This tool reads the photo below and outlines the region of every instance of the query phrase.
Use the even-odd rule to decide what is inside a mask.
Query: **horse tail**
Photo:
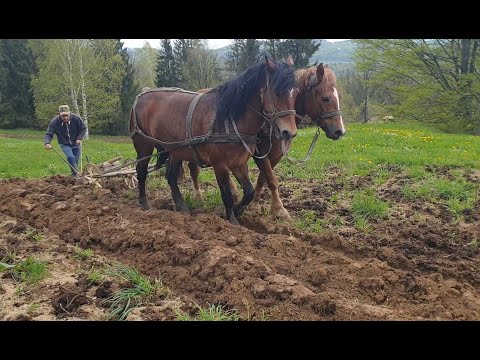
[[[138,126],[136,112],[136,107],[139,97],[144,93],[139,93],[136,97],[130,111],[129,131],[129,135],[132,139],[138,132]]]

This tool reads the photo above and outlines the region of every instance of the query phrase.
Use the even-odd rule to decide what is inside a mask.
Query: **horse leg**
[[[194,194],[195,199],[199,200],[203,200],[203,196],[198,183],[198,178],[200,170],[200,167],[195,164],[195,162],[189,162],[188,165],[190,172],[191,177],[193,184],[194,190],[195,196]]]
[[[222,200],[224,204],[225,208],[226,219],[234,224],[239,224],[233,211],[234,203],[230,186],[230,178],[229,169],[225,167],[214,166],[215,176],[220,189]]]
[[[261,210],[260,203],[263,187],[265,182],[265,180],[264,176],[262,172],[260,172],[255,185],[254,196],[253,200],[249,207],[252,211],[259,211]],[[260,160],[258,161],[262,161],[264,160]]]
[[[174,161],[170,156],[169,159],[165,174],[165,177],[171,189],[171,194],[174,201],[175,211],[185,212],[188,213],[188,209],[186,206],[178,185],[179,181],[181,181],[180,177],[182,170],[182,161]]]
[[[182,161],[174,160],[170,157],[169,164],[165,175],[168,183],[170,185],[172,197],[174,201],[175,205],[175,210],[177,211],[189,213],[188,209],[186,206],[178,185],[178,179],[180,168],[182,165]]]
[[[150,209],[150,208],[146,194],[145,188],[147,175],[148,166],[150,158],[148,158],[137,162],[136,168],[138,183],[139,193],[138,202],[139,206],[146,210]],[[139,145],[135,147],[137,151],[137,160],[147,156],[152,155],[153,151],[153,145],[143,146]]]
[[[248,166],[246,162],[238,168],[233,169],[232,171],[237,180],[241,183],[243,190],[244,195],[240,202],[234,206],[234,212],[237,217],[241,215],[253,199],[254,193],[253,186],[250,180],[248,172]]]
[[[255,161],[260,170],[260,174],[264,174],[263,175],[271,192],[271,205],[270,212],[273,216],[286,219],[290,219],[291,218],[288,212],[284,207],[281,200],[280,200],[278,187],[279,187],[277,179],[273,172],[273,167],[277,164],[279,159],[272,162],[267,159],[263,159],[263,161]]]
[[[230,185],[232,193],[232,197],[233,197],[235,203],[238,203],[239,199],[239,191],[237,187],[236,182],[232,180],[231,176],[230,179]]]

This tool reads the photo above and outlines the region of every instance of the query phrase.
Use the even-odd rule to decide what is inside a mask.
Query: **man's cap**
[[[68,105],[63,105],[59,106],[59,111],[60,115],[66,114],[70,114],[70,109]]]

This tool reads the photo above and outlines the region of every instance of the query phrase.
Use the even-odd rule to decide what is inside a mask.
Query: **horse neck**
[[[258,133],[262,127],[265,119],[258,114],[262,114],[263,106],[260,99],[260,94],[256,98],[249,102],[250,106],[247,105],[246,113],[241,117],[241,120],[236,123],[238,129],[240,133],[248,135],[254,135]]]
[[[301,116],[305,116],[305,106],[306,98],[309,89],[308,85],[309,81],[312,76],[316,75],[316,67],[305,69],[300,69],[295,72],[295,86],[298,88],[299,92],[296,99],[295,104],[295,109],[297,114]]]

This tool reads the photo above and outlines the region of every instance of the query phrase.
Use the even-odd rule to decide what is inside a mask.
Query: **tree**
[[[281,39],[266,39],[265,42],[265,48],[269,55],[276,61],[277,59],[278,51],[278,47],[281,42]]]
[[[480,75],[477,65],[479,61],[478,49],[480,40],[472,39],[440,39],[430,40],[426,39],[372,40],[354,40],[358,45],[355,55],[360,71],[370,70],[372,74],[369,84],[375,88],[387,88],[393,97],[393,105],[383,107],[402,117],[443,124],[450,130],[458,130],[480,134],[480,115],[478,111],[480,103]]]
[[[188,50],[187,60],[184,66],[183,72],[186,80],[186,88],[194,91],[205,88],[210,88],[219,85],[221,81],[220,72],[220,67],[215,52],[207,48],[206,44],[202,44]]]
[[[173,52],[170,39],[161,39],[160,49],[158,51],[158,58],[156,70],[157,77],[156,78],[156,87],[173,87],[178,86],[180,82],[179,75],[179,70],[176,63]]]
[[[126,134],[128,130],[130,110],[136,96],[140,90],[135,83],[135,71],[132,60],[126,48],[123,48],[123,42],[117,39],[116,50],[120,55],[122,59],[125,70],[125,74],[122,81],[120,97],[121,107],[121,113],[117,121],[113,124],[112,133],[115,134]]]
[[[321,41],[317,42],[317,40],[311,39],[285,39],[278,43],[278,51],[277,55],[282,59],[286,59],[289,54],[293,56],[295,63],[295,68],[304,68],[310,66],[309,60],[314,53],[318,50],[321,44]]]
[[[64,39],[60,40],[32,40],[30,44],[35,55],[38,72],[33,78],[32,83],[37,115],[45,127],[55,114],[59,104],[70,104],[74,112],[81,116],[89,129],[101,132],[109,129],[121,110],[120,101],[120,93],[122,80],[125,72],[120,54],[116,51],[116,41],[105,39]]]
[[[225,64],[226,69],[234,74],[240,73],[240,62],[242,49],[242,45],[243,39],[234,39],[231,48],[227,53],[226,57]]]
[[[231,49],[227,54],[226,66],[228,70],[238,74],[259,61],[261,56],[260,51],[260,42],[255,39],[234,39],[233,45]]]
[[[0,127],[7,128],[31,127],[35,125],[35,114],[33,97],[31,91],[31,78],[35,70],[33,56],[26,40],[2,39],[0,42]]]
[[[183,68],[188,58],[188,51],[193,48],[193,39],[175,39],[174,42],[173,55],[174,53],[174,60],[176,64],[176,68],[178,69],[178,82],[180,87],[185,88],[185,78],[183,75]]]
[[[135,86],[140,89],[144,87],[155,87],[156,81],[156,73],[157,59],[158,55],[156,49],[152,48],[150,44],[147,41],[142,48],[138,49],[133,59],[134,70],[136,75]]]

